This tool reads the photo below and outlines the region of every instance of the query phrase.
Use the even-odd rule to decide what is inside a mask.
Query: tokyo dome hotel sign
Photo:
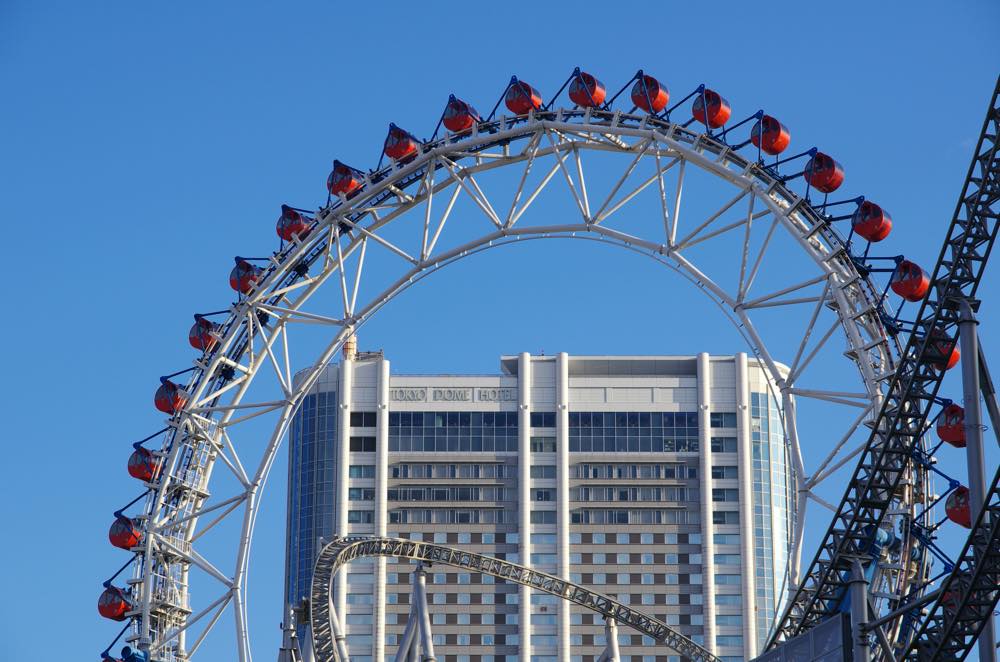
[[[482,387],[406,387],[390,389],[390,399],[395,402],[500,402],[517,401],[517,388]]]

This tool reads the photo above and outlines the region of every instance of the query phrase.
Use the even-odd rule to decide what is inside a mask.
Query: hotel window
[[[539,465],[530,467],[530,478],[547,479],[556,479],[556,467],[553,465]]]
[[[714,488],[712,491],[712,498],[713,502],[736,502],[739,500],[738,493],[738,489],[730,488]]]
[[[738,479],[738,471],[737,466],[712,466],[712,479]]]
[[[531,427],[555,427],[556,423],[555,412],[531,412],[530,417],[530,423]]]
[[[376,412],[351,412],[350,419],[350,425],[353,427],[376,427],[377,423],[377,416]]]
[[[736,413],[718,412],[712,412],[710,415],[710,426],[713,428],[735,428],[737,425]]]
[[[733,453],[737,452],[737,441],[735,437],[711,437],[711,448],[712,452],[720,452]]]
[[[376,448],[376,438],[373,436],[350,436],[350,451],[355,452],[375,452]]]
[[[555,490],[550,488],[544,489],[536,489],[532,490],[533,494],[533,501],[555,501]]]
[[[349,478],[375,478],[375,465],[350,465],[349,470]]]
[[[728,524],[739,525],[739,513],[736,511],[713,511],[713,524]]]
[[[530,442],[530,446],[531,452],[536,453],[542,452],[546,453],[550,452],[554,453],[556,450],[556,441],[555,437],[541,437],[532,436]]]

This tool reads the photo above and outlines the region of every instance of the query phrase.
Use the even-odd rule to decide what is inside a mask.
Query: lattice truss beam
[[[938,597],[931,608],[912,644],[899,659],[923,662],[942,659],[963,659],[970,652],[986,621],[992,614],[1000,595],[1000,468],[986,497],[986,505],[975,523],[953,571],[941,585]]]
[[[921,306],[891,386],[857,468],[820,547],[770,643],[771,647],[812,627],[834,613],[846,589],[853,562],[870,560],[870,532],[880,526],[906,471],[942,381],[943,371],[936,368],[950,352],[958,336],[959,301],[974,301],[1000,227],[1000,160],[997,149],[1000,130],[1000,84],[998,80],[959,203],[931,279],[931,291]],[[945,621],[948,627],[931,624],[920,630],[920,637],[937,637],[934,644],[918,640],[917,649],[955,650],[971,644],[966,635],[975,619],[975,611],[991,599],[971,577],[995,577],[990,570],[973,571],[976,563],[994,564],[993,553],[980,556],[962,557],[970,580],[949,579],[963,588],[962,616]],[[968,548],[976,549],[973,538],[982,542],[994,533],[973,531]]]
[[[812,489],[863,450],[846,446],[854,432],[879,408],[895,371],[894,340],[882,328],[880,293],[859,273],[841,238],[828,221],[772,172],[714,139],[662,120],[616,112],[556,110],[542,115],[501,119],[463,136],[451,136],[430,144],[411,163],[395,163],[368,178],[364,192],[321,209],[307,237],[297,237],[270,258],[254,290],[231,307],[229,318],[216,330],[217,344],[198,361],[184,392],[188,403],[170,422],[171,429],[158,456],[163,465],[144,510],[150,532],[139,555],[133,584],[138,624],[132,638],[162,660],[187,659],[227,607],[233,604],[240,660],[250,659],[243,588],[260,493],[295,410],[346,340],[392,298],[440,268],[488,248],[534,238],[589,238],[647,255],[681,274],[715,301],[743,336],[780,391],[774,395],[793,421],[796,398],[816,399],[851,407],[853,424],[811,475],[806,474],[795,426],[786,426],[797,513],[790,564],[792,580],[796,578],[808,499],[831,508]],[[866,493],[880,504],[843,538],[862,547],[865,523],[880,521],[886,503],[909,513],[925,497],[919,475],[912,481],[919,489],[903,494],[893,491],[916,437],[905,447],[880,446],[864,451],[864,475],[878,476]],[[856,393],[817,388],[803,382],[809,366],[839,330],[863,383]],[[802,312],[802,339],[788,371],[780,370],[750,315],[774,307]],[[785,233],[816,268],[812,274],[790,274],[787,283],[763,293],[753,291],[762,268],[778,233]],[[685,181],[697,169],[731,186],[732,196],[708,215],[697,217],[682,204]],[[241,517],[236,557],[226,565],[200,556],[193,544],[227,518]],[[319,325],[331,328],[329,343],[293,381],[290,331],[298,325]],[[736,237],[732,264],[739,264],[738,276],[730,288],[697,261],[691,250],[724,237]],[[550,189],[566,195],[579,218],[560,225],[530,225],[523,214]],[[620,153],[627,165],[606,196],[586,185],[585,154]],[[618,214],[647,190],[657,198],[658,216],[642,236],[612,227]],[[193,568],[221,584],[221,594],[196,613],[188,605],[189,570]],[[397,262],[401,275],[387,286],[365,287],[368,255],[376,249]],[[252,461],[238,435],[242,425],[266,415],[273,421],[272,432]],[[510,199],[488,194],[486,174],[501,167],[513,168],[519,183]],[[208,487],[217,459],[239,486],[238,492],[211,498]],[[314,296],[325,284],[336,290],[340,304],[335,312],[314,305]],[[893,593],[905,593],[907,572],[892,574],[883,582]],[[457,225],[451,216],[461,198],[471,203],[472,214]],[[837,576],[828,572],[810,576],[807,586],[822,588]],[[903,376],[907,383],[935,377],[925,366]],[[909,415],[896,426],[914,435],[922,419]],[[273,386],[265,397],[250,386],[265,373]],[[883,455],[892,460],[891,474],[874,470]],[[189,646],[186,635],[195,623],[205,627]],[[466,235],[476,222],[484,233],[470,241]],[[928,353],[927,342],[909,352]],[[465,229],[450,243],[450,230]],[[901,407],[898,395],[886,406]],[[913,393],[930,394],[918,384]]]
[[[310,621],[314,652],[317,662],[348,662],[337,655],[338,617],[331,612],[333,579],[340,567],[359,558],[394,557],[432,564],[437,563],[474,571],[560,597],[633,629],[670,648],[693,662],[720,662],[710,652],[672,629],[667,624],[595,591],[549,574],[503,560],[434,544],[399,539],[371,537],[353,537],[333,541],[325,546],[318,556],[313,575],[310,598]]]

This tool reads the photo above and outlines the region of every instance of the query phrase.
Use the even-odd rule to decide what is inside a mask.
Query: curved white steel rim
[[[230,603],[234,604],[240,661],[250,660],[244,592],[250,544],[261,491],[294,411],[347,338],[387,302],[426,274],[482,249],[528,238],[591,237],[650,254],[682,273],[728,311],[775,383],[787,418],[786,432],[797,496],[790,574],[796,582],[806,505],[813,486],[851,458],[833,459],[840,446],[807,478],[794,424],[795,396],[814,397],[859,407],[852,431],[880,406],[884,388],[894,369],[894,344],[881,325],[877,290],[854,266],[840,236],[803,200],[769,172],[712,138],[654,118],[607,111],[560,111],[498,120],[470,134],[449,136],[430,145],[409,164],[393,164],[350,200],[342,199],[320,211],[312,230],[275,253],[256,288],[232,308],[215,347],[194,363],[197,367],[185,389],[188,404],[170,419],[160,479],[144,508],[147,530],[133,582],[138,598],[136,640],[161,659],[189,658]],[[816,266],[816,274],[776,291],[752,297],[748,294],[767,251],[767,242],[752,256],[750,236],[753,225],[767,224],[768,239],[779,228],[789,234]],[[753,309],[800,304],[812,308],[811,321],[788,374],[781,371],[749,317]],[[845,340],[848,357],[856,364],[863,389],[856,394],[797,389],[796,381],[819,349],[839,328]],[[731,293],[692,263],[686,249],[732,231],[744,233],[739,286]],[[734,187],[735,196],[716,213],[689,228],[681,222],[684,171],[695,167]],[[243,520],[232,576],[221,571],[193,548],[197,538],[231,513],[242,511]],[[631,162],[602,205],[589,201],[581,158],[592,151],[632,155]],[[296,323],[330,325],[336,334],[311,366],[293,382],[287,328]],[[573,202],[580,221],[546,226],[525,226],[520,217],[555,178]],[[646,238],[615,230],[608,221],[646,188],[659,192],[662,216]],[[241,462],[229,432],[241,423],[266,413],[278,418],[260,460],[248,471]],[[367,249],[385,250],[399,257],[403,272],[393,284],[364,302],[358,300]],[[449,215],[459,195],[467,196],[482,214],[483,236],[441,251]],[[477,175],[500,167],[523,167],[514,200],[492,201],[478,184]],[[192,564],[223,584],[222,595],[195,614],[188,605],[187,578]],[[218,458],[244,488],[240,494],[208,503],[208,483]],[[331,278],[342,295],[343,314],[335,317],[306,308],[312,296]],[[403,216],[424,218],[420,225],[411,223],[420,250],[408,250],[381,235]],[[276,377],[282,392],[270,400],[246,400],[248,389],[262,367]],[[812,333],[821,310],[832,309],[838,319],[824,334]],[[533,166],[544,161],[548,169],[539,186],[524,188]],[[741,220],[723,225],[717,222],[731,207],[747,204]],[[187,630],[203,620],[207,625],[191,646],[186,645]],[[629,180],[644,161],[653,165],[637,184]],[[907,573],[901,572],[888,580],[904,588]],[[924,495],[908,495],[901,505],[909,508]],[[676,170],[676,185],[668,185],[666,174]],[[206,515],[210,523],[197,528]]]

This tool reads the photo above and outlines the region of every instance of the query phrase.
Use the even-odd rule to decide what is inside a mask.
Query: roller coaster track
[[[936,368],[951,351],[958,334],[959,301],[966,300],[975,305],[975,296],[1000,227],[1000,156],[998,152],[1000,128],[1000,84],[998,80],[959,202],[931,279],[931,289],[921,305],[914,326],[864,452],[816,556],[776,628],[768,649],[809,629],[834,614],[847,587],[853,561],[871,561],[870,543],[876,527],[881,524],[891,500],[913,455],[945,372]],[[984,524],[977,525],[969,539],[961,566],[966,575],[954,575],[948,580],[961,594],[957,613],[935,607],[936,619],[925,623],[914,643],[917,659],[924,660],[926,651],[966,650],[972,645],[968,633],[981,626],[983,606],[996,603],[997,529]],[[997,497],[995,483],[989,499]]]
[[[310,593],[310,625],[316,662],[332,662],[338,660],[331,618],[331,593],[333,576],[342,565],[363,557],[394,557],[424,562],[429,564],[438,563],[475,571],[557,596],[568,602],[573,602],[620,624],[627,625],[675,651],[693,662],[719,662],[718,658],[699,645],[675,631],[662,621],[642,613],[607,596],[551,575],[503,560],[438,545],[401,539],[374,537],[348,537],[335,540],[324,546],[316,561]]]
[[[953,571],[942,585],[940,593],[910,648],[900,659],[918,661],[945,659],[961,660],[968,654],[1000,597],[1000,482],[1000,468],[986,497],[985,504]]]

